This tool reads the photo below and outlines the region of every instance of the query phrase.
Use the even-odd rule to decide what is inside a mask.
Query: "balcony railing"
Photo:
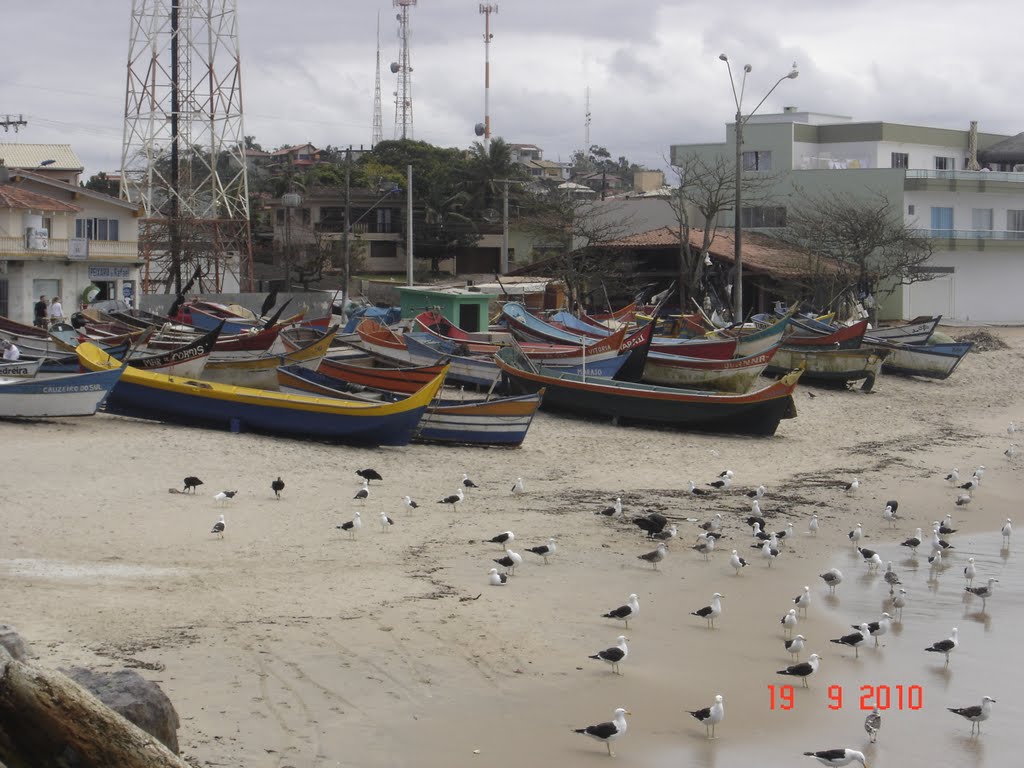
[[[8,259],[43,259],[47,258],[68,259],[69,239],[49,238],[47,250],[28,249],[25,236],[0,236],[0,255]],[[137,241],[110,241],[90,240],[88,246],[87,261],[104,260],[134,261],[139,258]]]
[[[1024,241],[1024,231],[980,230],[934,229],[913,229],[912,232],[917,236],[938,239],[953,239],[957,240],[978,239],[1005,240],[1014,240]]]
[[[907,169],[906,174],[906,179],[925,179],[948,180],[977,181],[996,181],[1024,183],[1024,172],[980,171],[956,170],[939,170]]]

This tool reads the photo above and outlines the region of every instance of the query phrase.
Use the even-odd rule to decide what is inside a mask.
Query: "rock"
[[[22,661],[26,660],[27,653],[24,641],[15,629],[9,625],[0,623],[0,645],[7,649],[10,654],[15,660]]]
[[[147,680],[132,670],[122,670],[106,673],[95,672],[87,668],[75,667],[62,672],[98,698],[107,706],[160,741],[174,753],[178,754],[177,730],[180,725],[178,716],[170,700],[157,684]]]

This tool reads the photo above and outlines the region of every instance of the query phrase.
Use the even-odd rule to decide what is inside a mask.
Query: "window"
[[[909,168],[909,157],[908,153],[891,152],[891,168]]]
[[[744,171],[772,171],[772,155],[771,151],[747,151],[742,153],[742,167]]]
[[[119,223],[117,219],[109,219],[91,218],[87,219],[75,219],[75,237],[91,240],[114,241],[119,240]]]
[[[915,215],[915,205],[913,204],[909,204],[908,207],[908,212],[907,210],[908,215]]]
[[[42,217],[42,226],[47,232],[49,237],[53,237],[53,230],[52,217]]]
[[[1012,233],[1021,233],[1019,234],[1014,234],[1008,235],[1009,239],[1024,239],[1024,210],[1019,209],[1015,210],[1007,210],[1007,230]]]
[[[786,227],[786,207],[759,206],[757,207],[746,207],[742,208],[741,223],[743,227],[757,228]]]
[[[972,209],[972,230],[974,230],[976,236],[983,237],[990,236],[993,229],[993,209]]]
[[[376,231],[378,233],[387,233],[392,232],[392,214],[393,212],[391,208],[378,208],[376,211],[377,226]]]
[[[284,226],[285,222],[285,211],[282,207],[275,210],[275,224]]]
[[[955,162],[955,158],[949,157],[942,157],[936,156],[934,159],[934,165],[936,170],[955,170],[956,166]]]
[[[953,207],[931,207],[931,226],[933,236],[951,235],[953,228]]]
[[[311,208],[301,208],[302,225],[307,225],[311,224]]]

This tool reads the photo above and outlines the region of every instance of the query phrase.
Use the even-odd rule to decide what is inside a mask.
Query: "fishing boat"
[[[277,385],[276,367],[283,365],[299,365],[314,370],[319,367],[332,343],[337,327],[303,347],[285,354],[262,354],[245,358],[241,357],[221,358],[213,354],[206,363],[204,379],[225,384],[268,389],[274,389]]]
[[[792,394],[800,375],[799,371],[790,372],[780,380],[756,391],[743,394],[710,393],[641,383],[619,382],[602,378],[583,377],[535,365],[514,349],[503,349],[494,357],[512,392],[527,393],[545,390],[542,408],[602,419],[610,417],[614,423],[629,422],[652,424],[687,430],[758,435],[774,435],[781,419],[796,417]]]
[[[778,344],[767,351],[742,358],[721,361],[662,354],[653,350],[648,353],[643,371],[642,381],[665,386],[724,392],[743,393],[750,389],[769,364],[778,349]]]
[[[464,400],[435,398],[427,408],[413,436],[413,441],[455,444],[469,444],[499,446],[518,446],[523,442],[544,394],[540,392],[526,395],[483,400]],[[372,390],[361,387],[351,387],[344,382],[314,371],[292,366],[278,368],[278,380],[280,391],[301,393],[332,397],[400,401],[404,396],[380,390]]]
[[[946,379],[953,373],[973,346],[971,342],[952,344],[921,345],[915,344],[879,342],[875,341],[871,346],[888,352],[882,363],[882,371],[889,374],[939,379]]]
[[[857,381],[865,381],[860,388],[864,391],[871,391],[888,351],[871,347],[856,349],[831,349],[790,347],[784,344],[776,353],[765,372],[769,374],[780,375],[794,369],[801,369],[804,373],[804,380],[845,385]]]
[[[336,381],[345,382],[354,385],[379,389],[410,395],[445,370],[447,363],[408,367],[390,366],[379,361],[371,355],[367,355],[367,359],[356,362],[325,358],[316,371]]]
[[[868,330],[864,338],[870,342],[878,341],[895,342],[904,344],[921,345],[927,344],[943,316],[919,316],[903,324],[878,327]]]
[[[826,326],[824,330],[818,325],[794,318],[789,322],[796,330],[784,338],[784,345],[790,347],[812,347],[834,349],[856,349],[860,347],[867,330],[868,321],[864,319],[847,326]]]
[[[32,378],[38,373],[43,359],[34,359],[35,360],[0,361],[0,378]]]
[[[18,378],[0,379],[0,418],[39,418],[94,415],[121,377],[125,365],[110,357],[111,362],[103,371],[82,373],[44,378]]]
[[[244,430],[300,438],[369,445],[404,445],[409,442],[427,406],[443,384],[444,374],[438,376],[418,392],[401,402],[380,404],[289,394],[164,375],[128,367],[104,406],[106,411],[135,417],[240,431]],[[113,369],[118,363],[93,344],[84,343],[76,350],[82,365],[90,370],[103,371]]]
[[[141,354],[130,353],[127,357],[128,364],[133,367],[156,372],[188,378],[200,378],[203,372],[223,326],[219,326],[193,341],[173,350],[162,351],[155,354],[145,354],[145,346],[140,347]]]
[[[761,327],[743,328],[732,327],[718,330],[709,334],[712,338],[732,339],[736,342],[735,351],[735,357],[746,357],[764,352],[781,342],[785,336],[791,316],[787,315]]]

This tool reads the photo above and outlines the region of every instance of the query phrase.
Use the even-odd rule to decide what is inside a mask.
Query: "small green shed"
[[[412,287],[397,287],[400,294],[400,306],[402,319],[410,319],[427,310],[437,311],[464,331],[471,333],[487,331],[489,316],[489,304],[493,296],[471,286],[454,288]]]

